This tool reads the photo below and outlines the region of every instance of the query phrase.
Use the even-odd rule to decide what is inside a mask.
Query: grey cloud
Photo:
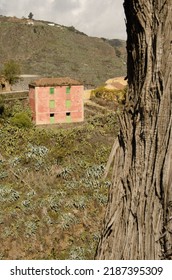
[[[68,12],[74,9],[78,8],[79,5],[80,7],[81,1],[79,0],[54,0],[52,3],[52,10],[57,11],[55,12],[59,14],[62,13],[70,13]]]
[[[0,5],[0,14],[2,14],[2,15],[6,12],[5,5],[5,1],[1,0]]]
[[[72,25],[76,28],[82,31],[91,36],[94,36],[110,38],[118,38],[125,39],[126,37],[125,26],[124,21],[123,0],[14,0],[12,1],[0,0],[0,13],[6,15],[21,17],[23,16],[27,17],[30,11],[33,13],[35,19],[39,19],[53,21],[60,24],[69,26]]]
[[[87,34],[95,36],[113,38],[126,38],[125,26],[124,17],[124,13],[122,3],[123,5],[123,0],[115,0],[117,1],[111,0],[101,0],[97,1],[87,0],[85,9],[82,14],[82,17],[78,16],[76,23],[78,27],[81,26],[82,30],[86,32]],[[87,20],[83,21],[83,16]]]

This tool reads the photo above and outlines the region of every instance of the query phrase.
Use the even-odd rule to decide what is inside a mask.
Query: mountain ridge
[[[122,76],[126,75],[126,58],[125,41],[116,39],[109,40],[105,38],[91,37],[76,29],[72,26],[66,27],[50,21],[35,20],[31,20],[24,18],[20,19],[15,17],[8,17],[0,16],[0,59],[1,69],[4,62],[10,59],[16,60],[21,66],[21,73],[34,74],[45,76],[68,76],[78,80],[81,80],[84,84],[96,86],[102,84],[108,79],[117,76]]]

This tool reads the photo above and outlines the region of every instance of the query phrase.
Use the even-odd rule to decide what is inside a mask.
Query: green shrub
[[[17,126],[21,128],[22,127],[28,128],[32,126],[32,122],[30,118],[26,112],[19,112],[21,113],[16,113],[11,119],[11,124]]]
[[[107,101],[114,101],[120,104],[121,102],[122,104],[125,98],[126,92],[127,89],[125,87],[123,90],[109,89],[103,86],[102,86],[100,87],[99,87],[91,91],[91,98],[97,97],[95,98],[101,98]]]
[[[20,70],[20,66],[17,62],[12,59],[4,63],[3,68],[1,72],[1,74],[3,74],[8,82],[9,82],[10,85],[12,85],[18,82],[19,79],[20,81],[20,77],[19,76],[21,72]]]

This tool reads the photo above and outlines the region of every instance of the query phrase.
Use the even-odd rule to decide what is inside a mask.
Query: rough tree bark
[[[95,259],[172,259],[172,79],[171,75],[172,59],[172,28],[171,21],[172,17],[171,4],[171,0],[124,0],[124,6],[126,17],[127,34],[128,70],[127,69],[129,89],[124,111],[120,119],[121,128],[118,138],[115,142],[107,167],[113,162],[113,184],[110,190],[108,202],[101,239],[98,246]]]

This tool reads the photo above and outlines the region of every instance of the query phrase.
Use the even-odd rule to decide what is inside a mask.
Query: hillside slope
[[[63,259],[82,260],[93,259],[99,238],[101,225],[107,201],[108,190],[111,185],[110,178],[102,179],[113,141],[119,130],[117,114],[108,105],[103,107],[93,102],[85,105],[85,122],[76,124],[63,124],[37,127],[33,126],[28,128],[16,126],[12,120],[17,111],[28,113],[28,101],[9,99],[14,94],[5,94],[2,96],[5,104],[5,115],[0,116],[0,148],[0,230],[0,259]]]
[[[119,45],[112,46],[109,40],[92,37],[90,37],[83,33],[78,31],[73,27],[67,27],[56,24],[49,25],[48,22],[34,20],[32,24],[28,24],[27,19],[20,19],[0,16],[0,68],[6,60],[13,59],[17,60],[21,65],[22,73],[43,75],[47,76],[70,76],[76,79],[82,80],[85,84],[94,85],[98,85],[110,78],[117,76],[124,76],[126,73],[126,66],[125,41],[117,40]]]

